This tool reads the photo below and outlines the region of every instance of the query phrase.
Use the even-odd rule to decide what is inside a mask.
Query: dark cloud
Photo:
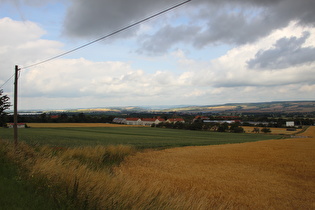
[[[254,59],[249,60],[247,63],[249,68],[256,69],[281,69],[293,66],[315,62],[315,47],[302,47],[302,46],[310,35],[310,32],[304,32],[302,37],[300,38],[295,37],[279,39],[274,45],[274,48],[264,51],[260,51],[256,54]]]
[[[139,40],[141,46],[142,47],[138,49],[138,53],[155,55],[159,55],[163,54],[172,46],[179,42],[190,42],[190,40],[194,37],[196,33],[202,29],[198,26],[190,27],[183,25],[174,27],[169,25],[166,25],[157,32],[156,34],[152,35],[146,35],[142,36]]]
[[[171,3],[176,1],[161,0],[157,1],[153,0],[105,0],[92,0],[88,1],[84,0],[74,0],[67,13],[64,25],[66,34],[71,36],[84,38],[99,37],[105,34],[107,34],[140,20],[148,16],[167,8],[167,6],[174,5]],[[135,35],[132,33],[128,33],[129,36]]]
[[[295,21],[299,24],[315,26],[315,0],[267,0],[263,1],[259,0],[237,0],[233,1],[223,0],[193,0],[183,7],[177,9],[171,14],[175,13],[172,18],[176,19],[177,25],[169,19],[165,19],[165,23],[169,25],[154,25],[154,32],[149,35],[145,34],[141,37],[138,52],[152,54],[159,54],[165,52],[177,43],[183,43],[190,44],[199,48],[214,44],[225,44],[240,45],[253,42],[271,33],[273,30],[287,26],[291,21]],[[73,37],[85,38],[98,37],[111,32],[136,21],[153,14],[179,2],[175,0],[107,0],[92,0],[88,1],[84,0],[74,0],[66,16],[64,27],[67,34]],[[133,32],[129,31],[123,38],[135,36],[136,29]],[[188,20],[183,22],[178,26],[179,21],[183,19]]]

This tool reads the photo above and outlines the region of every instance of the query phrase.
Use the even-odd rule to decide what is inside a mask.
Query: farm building
[[[235,123],[240,121],[237,120],[203,120],[204,123],[217,123],[221,124],[226,123],[230,124]]]
[[[141,125],[141,119],[139,118],[126,118],[123,124],[132,125]]]
[[[126,124],[126,119],[124,118],[114,118],[113,121],[113,123],[124,124]]]
[[[286,121],[286,127],[294,127],[295,126],[294,121]]]
[[[153,124],[158,124],[162,122],[165,122],[165,119],[161,118],[114,118],[113,121],[113,123],[116,123],[130,125],[136,125],[151,126]]]
[[[244,121],[246,122],[242,122],[244,123],[255,126],[259,125],[268,126],[270,124],[275,124],[272,122],[262,122],[248,121]]]
[[[141,124],[145,126],[150,126],[155,123],[156,125],[156,123],[158,120],[159,119],[151,118],[142,118],[141,120]]]
[[[163,118],[159,117],[157,117],[158,122],[157,120],[156,123],[156,124],[167,121]]]
[[[26,124],[24,123],[17,123],[17,128],[26,128]],[[7,124],[8,128],[14,128],[14,123],[9,123]]]
[[[192,122],[194,123],[196,120],[200,120],[204,121],[205,120],[209,120],[209,117],[201,116],[200,117],[199,115],[195,117]]]
[[[165,120],[170,123],[174,123],[178,122],[185,123],[185,120],[182,118],[172,118]]]
[[[165,122],[165,119],[161,118],[141,118],[142,125],[152,126],[150,125],[154,124],[158,124],[162,122]]]

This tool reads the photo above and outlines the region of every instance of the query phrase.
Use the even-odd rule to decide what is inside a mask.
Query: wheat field
[[[296,131],[288,130],[286,129],[288,128],[281,128],[267,127],[269,128],[271,132],[270,134],[279,135],[294,135],[296,133],[301,131],[303,129],[296,129]],[[243,126],[244,131],[247,133],[254,133],[252,132],[255,127],[256,126]],[[260,130],[264,128],[262,127],[258,127]]]
[[[315,127],[313,126],[301,135],[303,137],[280,140],[272,140],[257,142],[238,144],[211,146],[176,148],[159,151],[140,153],[127,159],[117,170],[120,174],[144,185],[148,188],[159,188],[168,193],[170,202],[181,197],[188,198],[181,203],[192,209],[315,209]]]
[[[13,144],[0,140],[0,148],[9,158],[19,164],[27,173],[28,178],[33,181],[38,188],[44,188],[50,190],[54,201],[58,203],[71,201],[76,209],[201,209],[315,209],[315,127],[311,127],[303,133],[299,134],[300,138],[294,138],[278,140],[268,140],[248,143],[211,146],[196,146],[157,150],[136,151],[133,147],[124,145],[69,148],[36,145],[32,146],[22,142],[15,148]]]

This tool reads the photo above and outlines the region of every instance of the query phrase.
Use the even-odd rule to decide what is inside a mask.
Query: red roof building
[[[24,123],[17,123],[17,128],[25,128],[26,126],[26,124]],[[14,123],[7,123],[8,128],[14,128]]]
[[[166,120],[168,121],[166,122],[173,123],[180,122],[185,123],[185,120],[182,118],[171,118]]]

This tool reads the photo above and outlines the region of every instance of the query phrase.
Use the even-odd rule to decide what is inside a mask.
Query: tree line
[[[241,123],[237,122],[229,124],[230,123],[205,123],[201,121],[196,121],[192,123],[188,123],[176,122],[177,123],[162,122],[158,124],[152,124],[151,127],[163,128],[176,129],[192,130],[205,131],[226,132],[237,133],[243,133],[245,132],[243,127],[241,127]],[[267,133],[271,133],[271,132],[270,128],[266,127],[261,128],[261,129],[257,127],[254,127],[252,132],[255,133],[261,133],[259,132]]]
[[[106,114],[104,113],[81,113],[66,112],[62,113],[45,113],[30,115],[18,115],[18,122],[41,123],[112,123],[113,118],[120,117],[111,113]],[[315,111],[310,113],[243,113],[238,116],[238,120],[242,121],[242,126],[250,126],[249,121],[258,122],[266,122],[268,123],[267,127],[285,127],[287,121],[294,121],[296,126],[309,125],[314,125]],[[183,129],[196,130],[210,130],[236,132],[242,132],[242,131],[238,123],[227,125],[227,123],[219,124],[204,123],[200,120],[195,121],[192,123],[194,116],[198,115],[202,115],[205,113],[183,114],[183,113],[178,116],[184,119],[186,123],[163,123],[160,125],[153,125],[159,127]],[[9,122],[13,122],[13,115],[8,115],[6,111],[12,106],[7,95],[4,95],[2,89],[0,89],[0,127],[2,127]],[[175,114],[177,117],[178,113],[174,112],[162,113],[138,113],[121,113],[122,117],[129,117],[138,116],[152,118],[158,116],[165,119],[174,118]],[[211,120],[215,120],[220,119],[220,113],[209,113],[205,115]],[[267,125],[262,124],[258,124],[257,127],[262,127]]]
[[[152,127],[162,128],[179,129],[191,130],[208,131],[227,132],[239,133],[243,133],[244,129],[240,126],[242,124],[238,123],[230,123],[232,124],[225,123],[219,124],[221,123],[205,123],[201,121],[196,121],[192,123],[188,123],[176,122],[177,123],[162,122],[158,124],[152,124]]]
[[[113,116],[101,114],[93,114],[75,113],[77,114],[71,113],[53,114],[41,113],[43,114],[31,115],[18,115],[18,122],[39,123],[111,123],[114,118]],[[11,116],[7,116],[8,121],[9,123],[12,119],[13,121],[13,116],[9,115]]]

